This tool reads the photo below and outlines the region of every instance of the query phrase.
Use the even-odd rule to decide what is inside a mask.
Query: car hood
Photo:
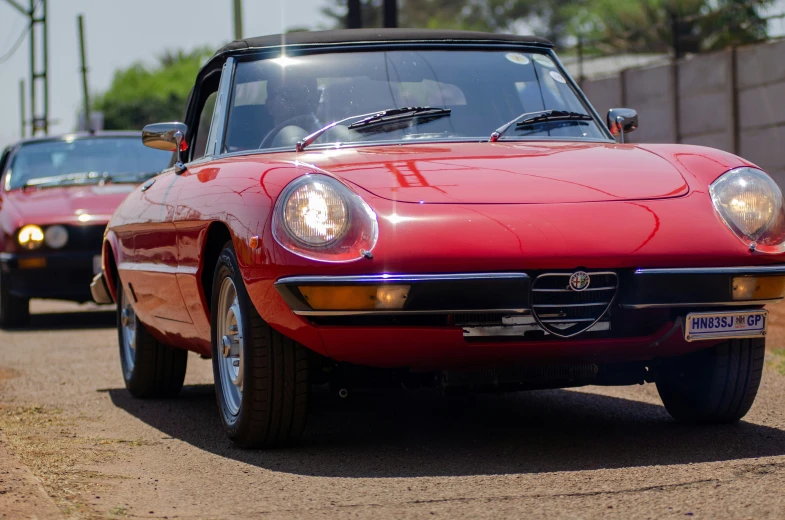
[[[22,222],[38,224],[65,223],[106,223],[118,206],[136,186],[128,184],[109,184],[102,186],[75,186],[44,188],[33,188],[14,190],[3,194],[3,203],[13,207]]]
[[[344,179],[380,197],[401,202],[430,203],[562,203],[656,199],[682,196],[689,192],[688,184],[677,168],[667,160],[639,146],[607,143],[509,142],[505,143],[464,143],[363,147],[311,152],[298,159]]]

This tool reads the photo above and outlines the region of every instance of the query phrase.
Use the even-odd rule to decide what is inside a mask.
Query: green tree
[[[500,32],[529,32],[549,39],[560,46],[572,45],[577,37],[593,43],[593,48],[606,52],[667,52],[673,48],[673,17],[677,20],[680,47],[683,52],[696,52],[721,48],[731,45],[749,43],[766,38],[766,22],[758,12],[760,7],[771,4],[773,0],[399,0],[399,23],[401,27],[424,28],[446,28]],[[382,0],[361,0],[364,27],[378,27],[382,25]],[[335,27],[342,27],[345,21],[346,0],[332,0],[333,4],[322,11],[333,20]]]
[[[161,121],[182,119],[186,101],[200,67],[212,54],[208,48],[199,48],[189,52],[181,51],[167,51],[159,57],[155,66],[150,67],[140,63],[135,63],[128,67],[117,71],[109,88],[94,99],[92,109],[104,113],[104,127],[109,130],[140,129],[147,124]]]
[[[572,20],[570,32],[592,42],[592,46],[603,52],[671,52],[677,44],[681,53],[709,51],[762,40],[767,37],[767,24],[759,12],[760,8],[773,2],[769,0],[631,0],[621,2],[614,0],[593,0],[589,3],[578,6],[570,6],[567,10]]]

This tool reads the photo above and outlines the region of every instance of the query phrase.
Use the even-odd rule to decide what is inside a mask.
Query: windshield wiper
[[[327,131],[344,122],[360,118],[360,120],[348,126],[348,129],[362,131],[373,128],[391,126],[392,123],[421,119],[431,120],[451,115],[451,109],[436,107],[400,107],[372,113],[351,116],[329,124],[312,133],[296,143],[296,151],[301,152]],[[396,125],[393,129],[399,129]]]
[[[162,171],[145,171],[143,172],[123,172],[110,175],[108,178],[112,183],[135,183],[143,181],[160,174]]]
[[[100,182],[109,179],[107,172],[94,172],[79,172],[39,178],[29,179],[24,183],[23,188],[30,187],[43,187],[55,185],[74,184],[84,184],[88,182],[95,181]]]
[[[513,125],[518,128],[544,122],[561,121],[589,121],[594,120],[590,115],[576,112],[555,110],[545,110],[535,112],[525,113],[517,117],[494,131],[488,141],[495,142],[499,140],[509,128]]]

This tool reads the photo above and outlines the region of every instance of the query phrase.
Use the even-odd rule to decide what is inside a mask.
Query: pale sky
[[[70,132],[76,127],[76,115],[82,102],[76,16],[81,13],[85,16],[90,92],[94,93],[104,90],[110,85],[115,70],[140,60],[151,63],[166,49],[191,49],[202,44],[216,49],[232,38],[232,0],[49,0],[50,98],[50,134]],[[330,23],[321,13],[321,8],[333,0],[244,0],[244,36],[253,36],[276,33],[291,27],[323,28]],[[10,60],[0,64],[0,148],[20,138],[19,105],[19,80],[24,78],[29,92],[29,39],[25,39]],[[26,19],[4,0],[0,0],[0,58],[10,49],[25,27]],[[772,35],[785,35],[785,21],[777,20],[770,25]],[[771,14],[785,11],[785,0],[777,0],[769,10]],[[28,5],[30,0],[17,0],[19,4]],[[29,93],[27,99],[29,118]]]
[[[48,0],[49,9],[50,115],[50,134],[65,133],[76,127],[76,114],[82,102],[77,26],[77,15],[84,13],[90,93],[102,91],[110,85],[115,70],[139,60],[152,63],[164,49],[188,49],[205,44],[216,49],[233,37],[232,0]],[[244,0],[244,34],[250,36],[278,33],[283,29],[294,27],[324,28],[330,22],[321,15],[321,7],[331,0]],[[0,64],[0,149],[20,137],[19,106],[19,80],[24,78],[29,91],[29,39],[25,40],[10,60]],[[0,0],[0,57],[8,51],[25,28],[26,18],[4,0]],[[29,0],[16,0],[27,7]],[[29,93],[26,99],[29,114]]]

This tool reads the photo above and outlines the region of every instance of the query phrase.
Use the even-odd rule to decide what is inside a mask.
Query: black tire
[[[11,328],[22,327],[28,325],[30,320],[29,305],[29,299],[17,296],[11,294],[8,281],[10,276],[6,273],[0,273],[0,327],[5,328]]]
[[[656,383],[659,394],[667,411],[676,421],[692,423],[733,423],[739,421],[749,410],[757,394],[762,375],[765,350],[765,339],[733,339],[711,348],[675,358],[667,359],[658,370]]]
[[[305,426],[309,399],[308,353],[306,348],[274,330],[262,320],[248,295],[231,242],[227,242],[221,254],[214,272],[211,307],[212,351],[216,395],[222,422],[228,437],[237,445],[245,448],[282,446],[290,444],[301,436]],[[242,386],[240,402],[236,413],[232,413],[223,388],[221,361],[225,358],[219,345],[223,346],[224,331],[219,330],[218,313],[221,289],[227,277],[233,282],[237,305],[240,311],[238,323],[242,338],[241,355],[237,365],[242,364],[242,372],[238,377]]]
[[[126,387],[133,396],[140,398],[156,398],[176,396],[182,388],[186,372],[188,354],[186,350],[171,347],[156,340],[147,330],[134,312],[132,317],[135,333],[133,342],[135,347],[135,355],[132,364],[127,357],[124,344],[123,311],[123,289],[120,283],[117,296],[117,310],[118,338],[122,371]]]

